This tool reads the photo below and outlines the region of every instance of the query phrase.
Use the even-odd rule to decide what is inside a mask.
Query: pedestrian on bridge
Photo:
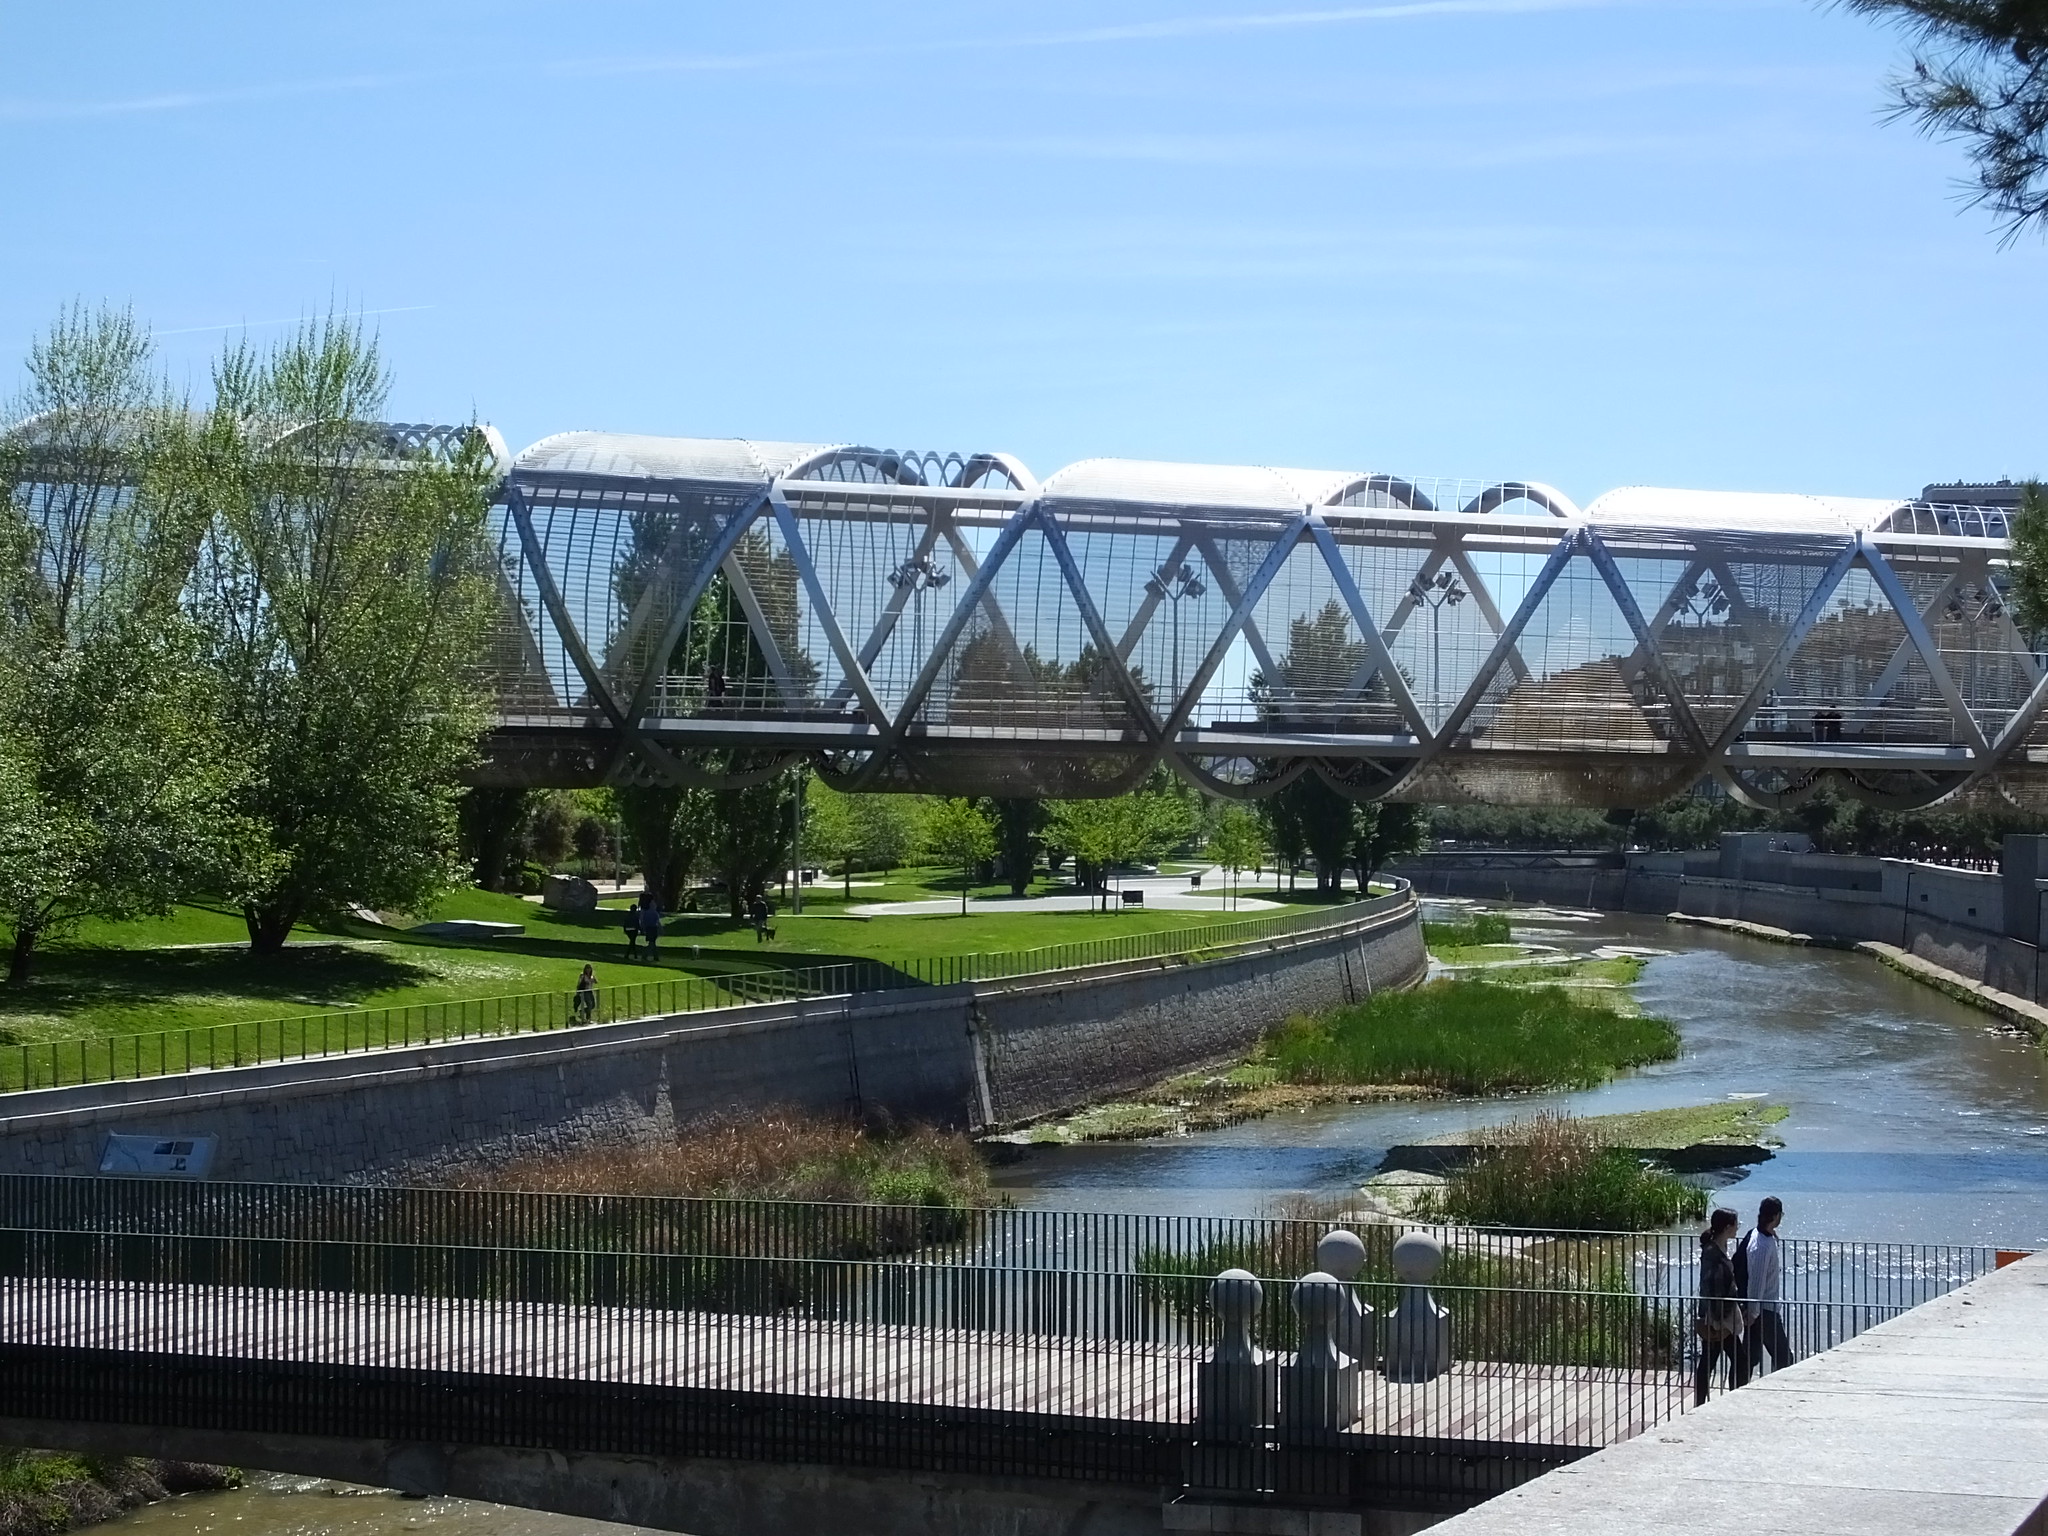
[[[1743,1237],[1735,1252],[1732,1265],[1740,1294],[1746,1298],[1745,1304],[1748,1363],[1752,1374],[1761,1367],[1765,1351],[1769,1352],[1773,1372],[1794,1363],[1795,1357],[1781,1311],[1783,1276],[1782,1245],[1777,1233],[1784,1211],[1779,1197],[1765,1197],[1760,1203],[1755,1227]]]
[[[1701,1253],[1694,1328],[1700,1347],[1694,1378],[1695,1404],[1704,1405],[1708,1399],[1710,1381],[1717,1361],[1727,1359],[1731,1389],[1747,1384],[1749,1356],[1743,1340],[1745,1315],[1727,1245],[1739,1226],[1739,1216],[1732,1209],[1718,1208],[1712,1212],[1707,1230],[1700,1235]]]

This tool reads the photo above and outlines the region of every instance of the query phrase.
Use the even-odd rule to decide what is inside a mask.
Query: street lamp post
[[[1183,562],[1176,568],[1163,564],[1148,578],[1144,589],[1152,598],[1169,602],[1171,616],[1173,683],[1176,701],[1182,686],[1179,606],[1184,599],[1201,599],[1206,593],[1206,585],[1196,573],[1191,563]]]
[[[1416,604],[1427,609],[1431,617],[1432,641],[1431,697],[1432,712],[1440,711],[1440,632],[1441,610],[1460,603],[1469,595],[1453,572],[1446,567],[1434,580],[1424,580],[1419,574],[1411,583],[1408,596]]]
[[[887,574],[887,581],[892,588],[907,592],[912,611],[913,648],[916,657],[915,668],[921,668],[926,660],[923,651],[922,595],[943,588],[952,578],[931,555],[907,559]]]

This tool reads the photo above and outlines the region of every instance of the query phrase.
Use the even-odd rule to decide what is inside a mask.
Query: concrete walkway
[[[1143,890],[1146,909],[1208,912],[1230,916],[1278,909],[1282,904],[1243,894],[1225,907],[1222,870],[1213,867],[1202,871],[1202,886],[1190,887],[1188,874],[1133,877],[1111,884],[1110,909],[1120,908],[1120,890]],[[970,897],[966,908],[970,914],[1005,914],[1039,912],[1081,912],[1095,910],[1101,905],[1100,895],[1078,894],[1029,897]],[[959,913],[960,901],[954,897],[911,901],[868,903],[847,908],[851,916],[872,916]]]
[[[1450,1536],[1696,1536],[1703,1531],[1760,1531],[1775,1536],[2041,1536],[2048,1531],[2048,1255],[2028,1259],[1871,1330],[1836,1349],[1713,1400],[1706,1408],[1563,1469],[1433,1528]]]

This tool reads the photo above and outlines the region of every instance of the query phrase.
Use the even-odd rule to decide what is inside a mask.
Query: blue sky
[[[0,165],[0,368],[73,295],[129,301],[158,328],[171,370],[198,379],[232,323],[269,324],[344,303],[372,314],[396,376],[396,415],[495,420],[514,444],[577,427],[1017,452],[1040,473],[1094,454],[1550,480],[1583,501],[1622,482],[1896,495],[1935,478],[2037,472],[2048,267],[2038,237],[2001,250],[1988,217],[1959,203],[1964,153],[1880,121],[1884,78],[1905,59],[1899,36],[1808,0],[1454,0],[1262,9],[1255,0],[1045,0],[1029,4],[572,3],[113,4],[0,0]]]

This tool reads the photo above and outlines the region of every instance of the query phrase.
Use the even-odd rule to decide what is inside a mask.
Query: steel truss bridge
[[[1073,796],[1117,794],[1163,763],[1213,793],[1255,799],[1310,771],[1357,799],[1648,804],[1711,777],[1745,802],[1782,807],[1832,779],[1857,799],[1898,808],[1929,803],[1973,785],[2019,794],[2048,761],[2048,667],[2012,619],[2004,511],[1918,502],[1622,488],[1582,508],[1539,483],[1422,482],[1393,475],[1091,460],[1039,480],[1012,456],[893,452],[863,447],[564,433],[510,457],[497,512],[507,582],[495,664],[500,709],[484,778],[512,784],[739,783],[807,759],[843,788]]]

